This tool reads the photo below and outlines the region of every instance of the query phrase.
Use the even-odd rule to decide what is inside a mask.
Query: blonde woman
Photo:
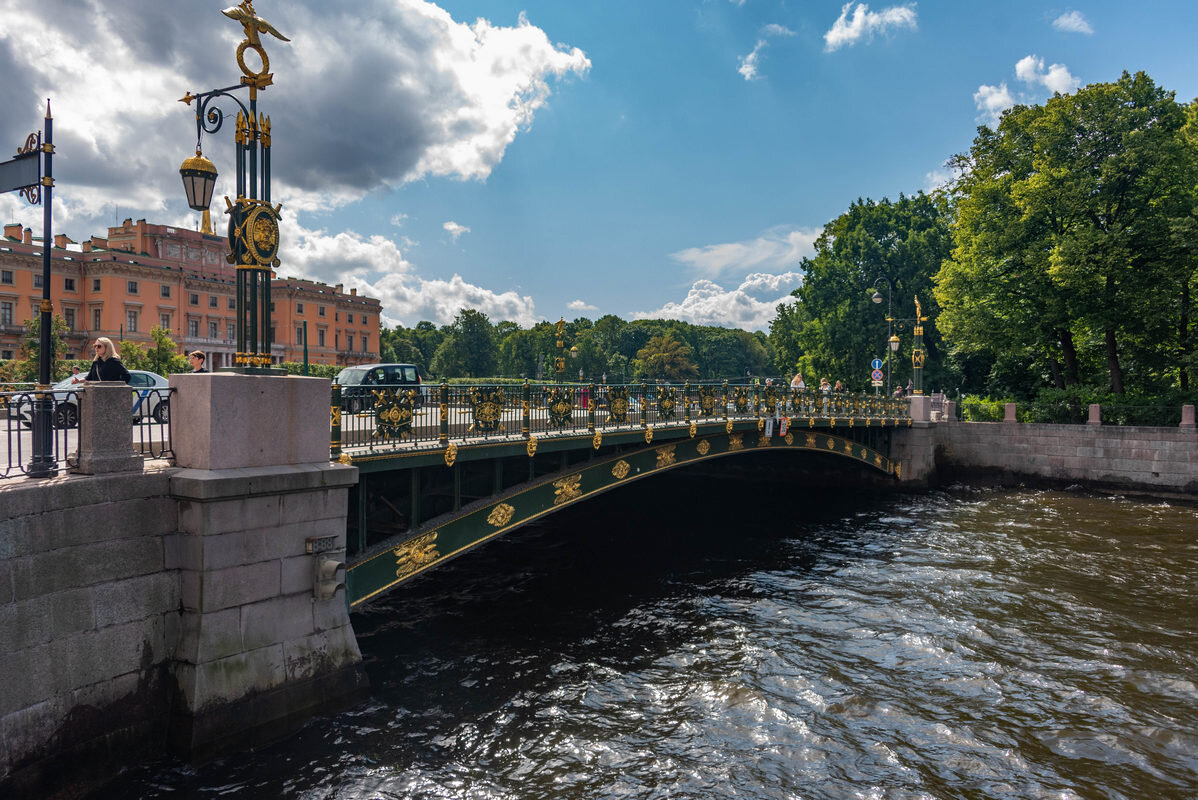
[[[106,337],[99,337],[93,345],[94,359],[85,380],[90,381],[121,381],[128,383],[131,375],[121,362],[119,357],[119,353],[111,340]]]

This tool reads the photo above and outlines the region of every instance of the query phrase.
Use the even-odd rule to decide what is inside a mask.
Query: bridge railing
[[[910,418],[908,401],[859,393],[794,390],[782,385],[731,385],[726,382],[601,384],[589,383],[525,383],[521,385],[447,385],[414,387],[405,385],[372,387],[366,405],[343,398],[340,385],[332,386],[332,454],[335,459],[343,449],[391,450],[401,445],[433,446],[462,441],[580,435],[629,430],[773,417],[809,420],[884,420],[892,424]]]

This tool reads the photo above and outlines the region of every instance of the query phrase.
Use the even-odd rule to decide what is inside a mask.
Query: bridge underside
[[[632,431],[621,437],[573,437],[535,442],[499,442],[454,452],[451,459],[442,451],[385,459],[354,461],[363,472],[352,500],[349,537],[350,561],[346,579],[348,604],[354,609],[410,579],[517,527],[626,484],[667,471],[716,459],[753,453],[793,451],[840,459],[881,476],[896,476],[900,466],[889,459],[889,430],[880,427],[792,428],[784,436],[768,435],[762,422],[709,426],[706,433],[691,429]]]

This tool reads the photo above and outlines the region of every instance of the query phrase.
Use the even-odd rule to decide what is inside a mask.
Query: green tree
[[[1195,187],[1198,183],[1198,151],[1186,138],[1187,109],[1143,73],[1123,74],[1118,82],[1093,84],[1071,95],[1056,95],[1042,106],[1018,106],[1005,113],[995,131],[982,127],[969,153],[956,157],[964,175],[956,186],[955,249],[937,277],[937,298],[944,310],[940,326],[955,347],[966,354],[982,354],[995,362],[1015,351],[1043,366],[1041,371],[1056,387],[1096,381],[1101,374],[1113,393],[1124,394],[1130,377],[1138,392],[1166,389],[1193,346],[1187,325],[1193,309]]]
[[[638,352],[633,364],[633,370],[636,377],[642,379],[664,379],[670,381],[683,381],[698,377],[698,370],[691,360],[692,348],[667,334],[661,334],[652,337]]]
[[[937,323],[938,310],[933,299],[932,278],[950,252],[949,207],[944,200],[921,193],[913,197],[901,196],[897,202],[858,200],[844,214],[827,224],[815,244],[815,257],[803,261],[804,284],[793,293],[799,303],[783,305],[771,326],[770,340],[777,355],[774,363],[784,375],[804,362],[810,378],[818,376],[843,380],[850,389],[867,386],[870,359],[884,356],[890,329],[886,320],[888,300],[893,299],[894,331],[904,343],[894,366],[894,382],[905,382],[911,373],[910,359],[916,296],[920,297],[925,315],[932,319],[924,325],[924,342],[928,357],[924,385],[931,387],[951,382],[943,357]],[[870,302],[876,286],[884,300],[880,306]]]
[[[26,331],[21,341],[20,351],[23,357],[14,367],[14,376],[17,381],[32,382],[40,380],[40,351],[41,314],[36,314],[34,319],[24,321]],[[70,330],[64,319],[58,315],[53,315],[51,319],[51,381],[54,382],[66,377],[66,372],[69,368],[63,360],[68,350],[68,345],[65,338]]]
[[[163,376],[190,371],[190,367],[186,358],[178,352],[178,346],[170,337],[169,332],[155,325],[150,332],[152,344],[148,346],[145,353],[146,357],[147,369]]]
[[[493,327],[485,313],[472,309],[463,309],[455,318],[437,349],[431,364],[432,371],[441,377],[495,377],[498,359],[498,351]]]

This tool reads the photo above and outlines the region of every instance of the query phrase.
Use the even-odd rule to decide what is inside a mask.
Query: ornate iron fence
[[[528,383],[517,385],[374,386],[365,405],[342,398],[340,386],[333,384],[331,452],[335,459],[344,450],[389,451],[401,446],[445,446],[451,441],[510,439],[589,434],[663,426],[687,427],[692,424],[771,417],[787,417],[794,421],[870,420],[877,424],[905,421],[909,418],[909,402],[880,396],[840,392],[797,391],[776,383],[750,386],[721,383],[636,383],[628,384]]]

